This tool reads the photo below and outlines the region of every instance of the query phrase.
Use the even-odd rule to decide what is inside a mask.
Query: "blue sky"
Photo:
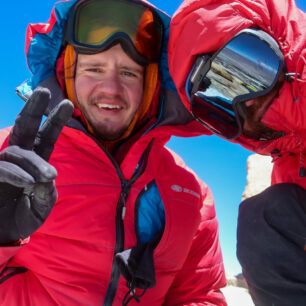
[[[182,156],[188,166],[195,170],[199,177],[209,185],[214,195],[220,227],[220,237],[224,260],[227,273],[232,274],[240,273],[241,269],[235,255],[236,241],[236,224],[238,208],[246,182],[246,159],[252,153],[237,145],[229,143],[215,136],[202,136],[194,138],[175,138],[171,140],[168,146]],[[47,22],[52,8],[55,1],[47,0],[28,0],[26,1],[3,1],[0,15],[1,41],[0,57],[2,61],[1,66],[0,86],[2,110],[0,114],[0,129],[12,124],[23,105],[22,101],[15,93],[15,88],[30,76],[25,60],[24,49],[24,35],[28,23]],[[182,1],[175,0],[153,0],[151,2],[172,16]],[[306,0],[296,0],[299,7],[306,11]]]

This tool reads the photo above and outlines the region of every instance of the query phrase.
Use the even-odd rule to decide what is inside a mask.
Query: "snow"
[[[228,286],[220,290],[223,292],[223,293],[229,306],[254,306],[254,304],[249,294],[247,289],[238,287],[230,286]]]

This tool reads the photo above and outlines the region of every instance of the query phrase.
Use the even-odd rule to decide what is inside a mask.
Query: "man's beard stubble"
[[[260,121],[262,119],[256,119],[256,115],[259,108],[259,104],[255,104],[250,106],[247,108],[247,115],[245,119],[245,122],[243,130],[243,135],[247,137],[248,138],[258,140],[269,140],[276,139],[282,136],[283,136],[283,132],[277,131],[265,125]]]
[[[107,130],[107,123],[102,126],[98,127],[92,124],[89,119],[87,119],[93,130],[96,137],[104,141],[114,141],[120,139],[128,128],[129,125],[125,126],[120,129],[116,131],[113,131]]]
[[[117,130],[112,130],[108,128],[108,119],[106,118],[104,122],[101,122],[101,125],[94,124],[90,118],[90,117],[85,109],[82,104],[79,103],[80,108],[82,113],[86,119],[93,131],[95,136],[99,139],[103,141],[114,141],[120,139],[124,134],[130,125],[135,115],[135,113],[131,118],[130,122],[129,123]],[[98,96],[90,99],[89,102],[90,104],[94,104],[100,99],[104,98],[104,96]],[[123,103],[125,104],[127,103],[120,98]]]

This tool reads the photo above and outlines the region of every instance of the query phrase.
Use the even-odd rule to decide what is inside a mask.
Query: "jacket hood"
[[[69,9],[79,0],[68,0],[58,2],[55,4],[48,22],[44,24],[29,24],[26,35],[26,44],[25,48],[27,63],[32,74],[31,78],[27,80],[17,88],[17,93],[26,101],[34,89],[39,86],[50,88],[52,93],[51,102],[47,111],[48,112],[65,97],[57,81],[55,68],[57,60],[63,51],[62,38],[64,26],[69,14]],[[160,80],[160,95],[154,97],[158,100],[154,102],[154,106],[156,121],[154,127],[160,125],[166,125],[170,127],[164,130],[168,136],[174,135],[187,137],[194,135],[194,126],[198,125],[182,104],[177,93],[175,86],[169,73],[167,49],[169,33],[170,17],[166,14],[146,1],[138,0],[145,3],[153,8],[159,15],[163,23],[164,29],[164,33],[161,58],[158,64],[158,68]]]
[[[181,98],[186,108],[190,111],[190,104],[185,91],[185,82],[197,55],[216,51],[221,47],[234,35],[241,30],[250,27],[259,28],[267,32],[277,41],[284,56],[288,72],[296,73],[300,76],[290,83],[285,82],[280,90],[279,95],[272,103],[262,118],[262,123],[278,131],[285,131],[287,135],[276,140],[264,141],[256,141],[241,136],[234,141],[253,151],[263,154],[274,154],[270,152],[297,151],[304,142],[306,133],[306,39],[306,14],[298,8],[293,0],[197,0],[186,0],[179,8],[171,21],[169,47],[169,68]]]

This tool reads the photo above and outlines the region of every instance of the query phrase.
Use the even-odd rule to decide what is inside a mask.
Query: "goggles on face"
[[[191,94],[191,111],[194,117],[206,127],[214,133],[226,139],[232,139],[236,138],[241,134],[243,126],[243,121],[246,113],[245,102],[266,94],[271,91],[278,81],[280,76],[284,71],[284,58],[277,43],[270,35],[263,31],[249,28],[241,31],[237,34],[219,50],[211,55],[200,55],[197,59],[186,84],[186,92]]]
[[[151,62],[157,62],[160,58],[163,35],[163,25],[161,19],[154,10],[138,0],[79,0],[71,9],[65,28],[63,37],[65,43],[73,45],[77,53],[92,54],[102,52],[118,43],[120,43],[125,52],[139,64],[145,65]]]

